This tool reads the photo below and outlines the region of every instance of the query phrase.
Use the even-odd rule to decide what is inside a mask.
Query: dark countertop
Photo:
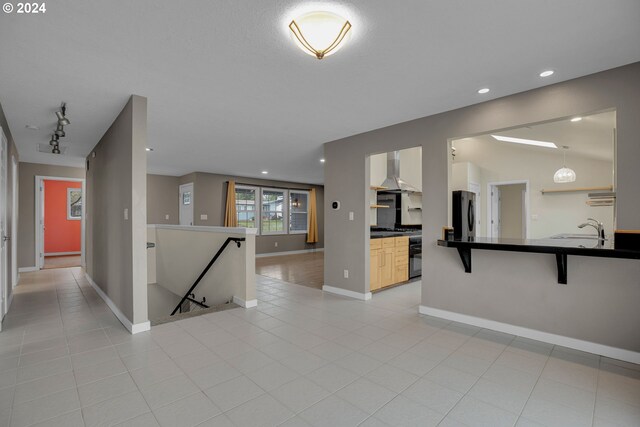
[[[600,248],[596,239],[574,239],[570,238],[526,239],[490,238],[477,237],[464,240],[460,239],[450,240],[438,240],[438,246],[474,249],[482,249],[504,251],[542,253],[554,253],[559,254],[617,258],[640,259],[640,251],[613,248],[612,241],[608,239]]]
[[[391,237],[414,236],[421,236],[421,229],[416,231],[409,231],[405,232],[401,231],[370,231],[370,239],[387,238]]]

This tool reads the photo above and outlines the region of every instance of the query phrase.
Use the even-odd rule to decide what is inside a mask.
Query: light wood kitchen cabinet
[[[408,280],[408,251],[409,239],[405,236],[400,237],[395,237],[375,239],[370,239],[370,290],[375,290]]]
[[[384,247],[384,241],[383,243],[383,247],[381,250],[380,280],[381,287],[389,286],[394,283],[394,247]]]
[[[381,254],[380,243],[374,245],[372,239],[370,250],[370,290],[376,290],[381,287],[380,272]]]

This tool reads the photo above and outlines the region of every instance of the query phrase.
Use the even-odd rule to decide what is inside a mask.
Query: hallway
[[[0,426],[91,426],[106,425],[149,426],[329,426],[474,425],[509,426],[560,425],[633,425],[640,418],[640,366],[415,314],[420,295],[420,282],[389,290],[366,302],[343,298],[258,275],[258,309],[234,309],[153,327],[151,331],[130,336],[86,281],[79,267],[23,274],[0,337]]]

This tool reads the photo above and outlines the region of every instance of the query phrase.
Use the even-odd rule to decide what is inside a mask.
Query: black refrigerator
[[[453,191],[452,198],[452,225],[454,229],[454,239],[464,239],[476,237],[475,226],[475,193],[472,192],[459,190],[460,191]]]

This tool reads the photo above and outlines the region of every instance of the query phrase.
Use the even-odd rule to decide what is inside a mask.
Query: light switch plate
[[[352,221],[354,220],[354,212],[349,212],[349,220]]]
[[[206,220],[208,219],[208,215],[206,214],[201,214],[200,216],[200,220]]]
[[[344,272],[344,277],[345,279],[349,278],[349,270],[345,269]]]
[[[170,219],[170,215],[168,213],[166,216],[165,214],[165,219],[168,220]]]
[[[128,208],[125,208],[124,211],[124,220],[128,220],[129,214]]]

